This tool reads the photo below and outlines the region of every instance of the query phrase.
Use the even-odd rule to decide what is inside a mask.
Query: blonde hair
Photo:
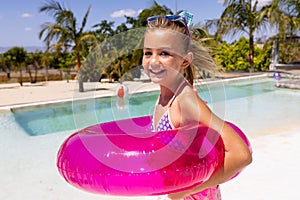
[[[189,83],[193,85],[195,77],[196,77],[196,72],[205,71],[210,73],[214,71],[215,71],[216,66],[214,61],[208,50],[202,46],[200,42],[197,40],[193,39],[191,34],[189,38],[186,28],[187,29],[183,23],[179,21],[171,21],[167,19],[163,16],[157,18],[157,19],[152,21],[148,21],[147,29],[146,32],[150,30],[157,29],[167,29],[181,33],[184,37],[183,40],[185,48],[183,52],[187,53],[190,51],[194,54],[193,59],[191,63],[184,71],[184,76],[189,82]]]

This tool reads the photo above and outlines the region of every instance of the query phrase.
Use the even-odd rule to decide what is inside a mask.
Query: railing
[[[278,69],[300,69],[300,63],[294,64],[296,63],[287,63],[285,64],[281,63],[277,63],[276,65],[275,63],[275,68]]]

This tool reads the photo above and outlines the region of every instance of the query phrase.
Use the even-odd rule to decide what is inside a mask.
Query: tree
[[[300,18],[299,11],[297,11],[297,7],[299,7],[299,2],[297,1],[296,5],[291,5],[296,2],[293,0],[274,0],[268,5],[263,7],[262,9],[263,15],[265,15],[271,27],[276,27],[278,33],[278,37],[281,39],[285,39],[286,35],[292,35],[295,31],[299,30],[300,20],[299,22]]]
[[[268,21],[267,17],[263,11],[264,7],[259,10],[258,4],[258,0],[253,1],[251,0],[224,0],[225,9],[221,15],[220,19],[218,21],[218,25],[217,34],[221,39],[225,35],[232,34],[233,37],[238,33],[242,32],[247,34],[249,37],[249,53],[247,59],[250,64],[250,73],[254,71],[254,64],[253,60],[254,56],[254,35],[255,31],[261,30],[264,28],[268,27]]]
[[[48,45],[47,44],[47,49],[45,51],[42,55],[41,61],[41,65],[45,67],[45,81],[48,81],[48,77],[49,75],[48,71],[50,64],[50,63],[53,58],[52,54],[48,51],[50,50]]]
[[[104,21],[100,21],[102,22],[94,25],[93,24],[93,28],[99,28],[95,30],[95,33],[97,37],[99,42],[103,42],[105,39],[106,38],[114,35],[114,31],[112,27],[113,27],[114,23],[115,22],[109,22],[106,20],[102,20]]]
[[[0,70],[1,68],[4,72],[5,70],[7,74],[7,78],[10,79],[10,73],[12,69],[12,64],[10,58],[10,56],[6,54],[0,54]]]
[[[127,24],[131,24],[133,29],[135,28],[139,28],[144,27],[147,25],[147,18],[151,16],[160,15],[173,14],[171,10],[165,6],[163,6],[159,5],[156,1],[154,1],[152,6],[148,9],[144,9],[138,16],[137,19],[136,19],[132,17],[125,16],[126,18],[126,22]]]
[[[117,27],[115,31],[115,34],[118,34],[122,32],[128,31],[129,29],[126,25],[125,23],[122,23],[118,26]]]
[[[30,83],[35,83],[37,82],[37,78],[38,70],[40,67],[42,63],[42,61],[43,53],[40,51],[38,51],[34,53],[28,53],[25,61],[26,63],[27,72],[29,73]],[[34,69],[34,78],[32,75],[31,69],[32,65]]]
[[[8,50],[8,51],[4,53],[4,57],[5,57],[7,62],[8,62],[13,66],[15,71],[19,70],[20,74],[19,82],[22,87],[23,85],[22,70],[23,70],[22,68],[25,64],[26,56],[27,58],[27,53],[25,49],[20,47],[14,47]]]
[[[110,81],[112,81],[121,77],[131,69],[140,65],[143,53],[142,52],[142,45],[144,32],[148,17],[154,15],[159,15],[172,14],[171,10],[164,6],[161,6],[154,1],[153,5],[149,9],[145,9],[135,18],[126,16],[126,23],[123,23],[113,30],[114,23],[104,20],[92,27],[97,28],[95,33],[100,42],[100,43],[95,49],[91,48],[90,55],[86,58],[84,66],[85,75],[88,80],[95,80],[95,76],[88,72],[99,71],[103,74],[107,75]],[[128,79],[134,76],[128,75]],[[90,63],[97,62],[94,64]]]
[[[89,6],[85,14],[80,27],[77,27],[77,20],[72,11],[66,8],[60,3],[53,0],[49,0],[38,10],[41,12],[45,12],[53,16],[56,22],[52,23],[47,23],[43,24],[42,30],[40,32],[39,37],[42,38],[45,42],[49,41],[53,41],[53,47],[58,47],[62,48],[66,51],[70,49],[75,53],[76,60],[78,72],[79,92],[84,92],[83,81],[81,77],[80,66],[81,68],[82,53],[86,52],[84,48],[87,42],[92,45],[96,43],[96,38],[93,32],[89,32],[85,31],[85,28],[90,11],[91,7]]]
[[[99,74],[98,79],[99,81],[103,75],[107,75],[110,81],[116,80],[122,76],[126,72],[132,68],[138,66],[136,61],[140,62],[142,60],[137,57],[142,55],[142,49],[141,45],[143,40],[143,36],[145,29],[132,29],[125,32],[120,33],[110,37],[106,37],[96,48],[91,48],[89,55],[87,56],[83,65],[83,69],[85,73],[85,79],[90,80],[95,80],[95,74]],[[92,74],[89,72],[93,72],[97,72]],[[133,57],[136,59],[133,62]],[[137,53],[139,50],[140,54]]]
[[[299,34],[300,28],[300,5],[299,0],[277,0],[275,1],[279,1],[280,5],[285,5],[282,10],[283,10],[284,13],[288,15],[289,29],[288,29],[292,35],[293,33],[298,31]],[[275,3],[274,1],[273,4]]]

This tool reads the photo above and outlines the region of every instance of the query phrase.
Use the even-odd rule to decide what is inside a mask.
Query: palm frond
[[[82,33],[86,25],[89,13],[90,13],[91,6],[89,6],[82,21],[82,23],[81,27],[79,31],[79,33]]]

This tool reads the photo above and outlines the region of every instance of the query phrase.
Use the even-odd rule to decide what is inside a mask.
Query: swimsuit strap
[[[170,108],[177,95],[179,91],[182,87],[184,84],[185,82],[186,84],[185,78],[180,84],[174,94],[171,100],[170,101],[168,108]]]
[[[185,84],[183,83],[187,83],[188,82],[184,79],[180,84],[176,90],[171,100],[170,101],[169,105],[167,109],[160,119],[159,118],[158,125],[161,123],[161,120],[167,120],[166,125],[167,123],[172,130],[174,127],[174,125],[173,125],[171,120],[169,118],[170,113],[168,112],[170,112],[170,108],[177,95],[179,91],[182,87]],[[152,130],[156,130],[157,128],[154,124],[155,112],[154,112],[152,120],[151,129]],[[159,100],[158,98],[156,104],[156,106]],[[192,88],[194,86],[192,86],[189,84]],[[155,109],[156,111],[156,108]]]

